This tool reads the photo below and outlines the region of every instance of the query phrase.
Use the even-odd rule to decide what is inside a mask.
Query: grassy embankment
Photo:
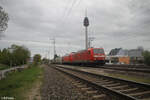
[[[110,76],[115,77],[128,80],[139,82],[146,83],[150,84],[150,78],[147,78],[135,76],[127,75],[119,74],[113,73],[115,74],[109,73],[107,74]]]
[[[10,68],[11,67],[3,64],[0,64],[0,70],[2,70]]]
[[[42,68],[38,66],[33,66],[20,72],[16,71],[18,72],[15,72],[8,74],[7,78],[0,80],[0,97],[6,96],[9,97],[14,97],[15,99],[16,100],[25,100],[26,96],[32,87],[33,87],[34,83],[39,82],[41,82],[42,78],[43,68]]]

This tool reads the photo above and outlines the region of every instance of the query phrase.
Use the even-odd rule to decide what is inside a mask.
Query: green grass
[[[11,67],[3,64],[0,64],[0,70],[2,70],[10,68]]]
[[[7,78],[6,78],[2,80],[0,80],[0,97],[6,96],[11,97],[15,97],[15,100],[22,100],[26,98],[24,96],[26,92],[28,92],[33,85],[34,82],[39,79],[39,76],[41,76],[43,71],[43,69],[39,67],[31,67],[27,69],[26,69],[21,72],[15,72],[8,74]]]
[[[146,83],[150,84],[150,78],[147,78],[135,76],[128,75],[118,74],[114,73],[116,74],[112,74],[108,73],[109,76],[115,77],[128,80],[139,82]]]

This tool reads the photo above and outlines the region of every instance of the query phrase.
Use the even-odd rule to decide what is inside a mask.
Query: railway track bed
[[[97,98],[103,98],[103,100],[137,100],[150,100],[150,85],[148,84],[139,83],[131,81],[115,78],[102,75],[92,74],[94,73],[85,72],[80,70],[68,68],[60,66],[57,66],[56,69],[72,77],[78,81],[76,84],[82,89],[80,90],[86,90],[86,93],[92,95],[92,97],[96,99]]]
[[[115,66],[111,67],[106,65],[107,66],[99,66],[99,68],[108,69],[117,70],[122,71],[135,72],[147,73],[150,74],[150,68],[146,68],[138,67],[113,67]]]
[[[137,77],[143,79],[144,77],[144,82],[148,83],[150,82],[146,81],[150,79],[150,69],[149,67],[145,68],[138,67],[138,69],[135,65],[135,67],[130,67],[132,66],[127,67],[127,66],[125,67],[121,66],[123,67],[113,66],[114,67],[106,65],[104,66],[93,66],[89,67],[85,66],[79,66],[65,65],[65,67],[69,67],[82,70],[84,71],[97,73],[101,73],[105,75],[111,75],[112,73],[115,74],[119,74],[131,77],[132,79],[132,77],[135,78]]]

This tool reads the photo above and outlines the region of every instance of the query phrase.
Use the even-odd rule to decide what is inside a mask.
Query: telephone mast
[[[88,49],[88,31],[87,27],[89,26],[89,21],[87,15],[87,14],[86,12],[83,24],[85,27],[85,49]]]

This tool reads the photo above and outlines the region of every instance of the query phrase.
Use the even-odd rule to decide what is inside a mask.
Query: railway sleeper
[[[138,88],[138,89],[127,92],[124,93],[128,94],[131,94],[143,92],[144,90]]]
[[[130,87],[127,85],[122,85],[122,86],[110,87],[112,89],[116,90],[120,90]]]
[[[97,78],[95,82],[108,82],[110,80],[108,80],[104,79],[106,80],[102,79],[98,79],[97,81]]]
[[[86,94],[84,95],[86,95],[90,98],[91,98],[95,95],[99,95],[98,91],[96,90],[90,90],[88,91],[83,92]]]
[[[92,99],[90,100],[100,100],[101,99],[105,100],[106,96],[105,94],[99,94],[99,92],[95,90],[92,90],[94,89],[90,87],[86,87],[88,86],[83,83],[79,81],[76,82],[73,82],[73,84],[81,90],[81,92],[88,96],[90,98]],[[83,98],[83,100],[84,100],[84,99]]]
[[[88,94],[87,91],[95,91],[92,89],[94,88],[88,87],[86,87],[88,86],[83,83],[79,81],[78,81],[73,83],[81,92],[82,93],[83,93],[85,97],[86,95],[86,98],[82,98],[83,100],[87,100],[87,96],[89,99],[90,97],[90,100],[91,100],[91,97],[96,94],[94,93],[89,94],[91,93],[89,92]],[[94,100],[96,100],[95,98]]]
[[[120,92],[127,93],[131,93],[132,91],[132,93],[138,90],[138,88],[128,88],[130,89],[119,90]]]
[[[119,83],[115,83],[113,84],[103,85],[106,87],[112,87],[122,85]]]
[[[80,89],[83,91],[91,90],[93,88],[87,87],[83,88]]]
[[[73,83],[75,86],[80,85],[82,85],[82,83]]]
[[[93,100],[101,100],[99,99],[104,100],[105,97],[106,99],[106,95],[105,94],[102,94],[98,95],[94,95],[92,96]]]
[[[100,85],[103,85],[112,84],[115,82],[113,81],[108,81],[106,82],[96,82]]]
[[[149,98],[150,100],[150,91],[145,91],[141,92],[130,94],[129,95],[134,97],[138,97],[140,99]]]
[[[88,94],[96,94],[98,92],[95,90],[90,90],[85,92]]]
[[[85,85],[75,85],[79,88],[85,88],[87,86]]]
[[[76,83],[75,85],[81,90],[82,94],[83,92],[85,96],[86,95],[90,98],[92,99],[90,100],[96,100],[103,99],[107,96],[104,94],[99,94],[97,90],[93,90],[93,88],[89,87],[83,87],[81,86],[85,86],[85,85],[80,86],[82,87],[78,86]],[[81,83],[79,84],[81,85]]]

